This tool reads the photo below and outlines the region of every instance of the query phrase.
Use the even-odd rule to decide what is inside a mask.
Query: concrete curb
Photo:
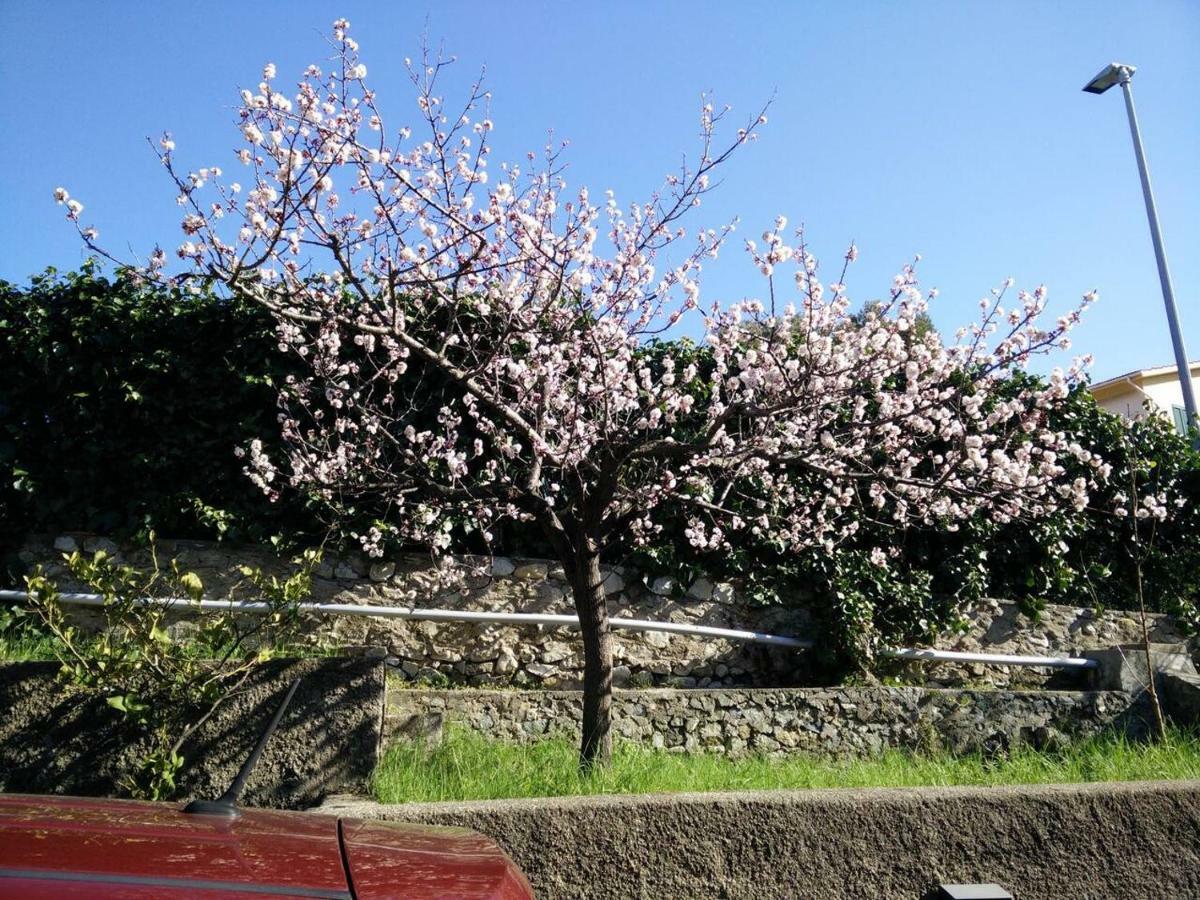
[[[474,827],[499,841],[525,871],[540,898],[845,898],[856,897],[921,898],[938,882],[996,881],[1021,898],[1179,898],[1200,896],[1200,781],[1039,786],[797,791],[589,797],[388,806],[333,797],[320,811],[346,816]]]

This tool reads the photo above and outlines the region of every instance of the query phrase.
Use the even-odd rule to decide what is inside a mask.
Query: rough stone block
[[[1098,690],[1118,690],[1137,695],[1149,687],[1149,670],[1145,648],[1140,644],[1123,644],[1113,647],[1084,651],[1084,657],[1095,660],[1100,664],[1098,668],[1090,670],[1089,678],[1092,688]],[[1154,671],[1159,673],[1168,672],[1193,675],[1197,673],[1186,644],[1171,644],[1151,643],[1150,648],[1150,658]]]
[[[554,675],[558,672],[557,668],[552,665],[537,663],[528,663],[525,668],[528,673],[538,678],[546,678]]]
[[[719,603],[732,603],[736,597],[736,593],[733,585],[726,583],[719,583],[714,585],[711,595],[712,599]]]
[[[56,538],[53,543],[53,549],[67,553],[72,553],[78,550],[79,546],[75,538],[69,535],[63,535]]]
[[[526,581],[539,581],[543,580],[547,577],[549,568],[545,563],[528,563],[517,567],[513,573],[513,577],[519,580]]]
[[[369,570],[369,577],[372,582],[384,582],[391,578],[395,572],[396,566],[394,562],[388,561],[372,564]]]
[[[494,664],[493,670],[496,675],[508,675],[513,673],[519,668],[519,661],[509,648],[505,647],[500,649],[500,652]]]
[[[651,593],[661,596],[668,596],[676,592],[678,588],[678,584],[675,579],[668,576],[661,576],[654,579],[650,586]]]
[[[1162,672],[1160,684],[1161,696],[1165,713],[1178,726],[1184,728],[1195,728],[1200,726],[1200,675],[1176,671]]]
[[[115,542],[110,539],[102,537],[89,537],[84,540],[83,545],[84,551],[88,553],[103,552],[110,555],[118,553],[120,548]]]
[[[625,583],[623,577],[617,572],[612,569],[603,574],[602,587],[606,595],[610,595],[623,590]]]

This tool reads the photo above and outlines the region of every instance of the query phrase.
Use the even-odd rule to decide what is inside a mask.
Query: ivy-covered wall
[[[109,535],[129,535],[150,527],[178,536],[269,535],[308,524],[292,505],[273,506],[245,480],[235,450],[255,437],[274,435],[276,386],[286,374],[285,358],[276,351],[269,315],[249,304],[176,291],[150,290],[120,279],[108,280],[89,264],[76,273],[43,273],[24,288],[0,281],[0,481],[0,537],[12,541],[30,530],[82,529]]]

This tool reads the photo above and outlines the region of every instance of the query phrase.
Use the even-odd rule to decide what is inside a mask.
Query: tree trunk
[[[1159,741],[1165,741],[1167,737],[1167,725],[1158,689],[1157,673],[1153,663],[1143,583],[1142,563],[1140,559],[1135,562],[1136,590],[1138,599],[1140,623],[1147,669],[1147,681],[1150,700],[1155,719],[1155,735]]]
[[[586,771],[598,766],[607,766],[611,760],[612,743],[611,722],[613,652],[605,592],[602,586],[599,553],[581,551],[575,558],[570,569],[574,603],[580,623],[584,650],[583,709],[580,761],[580,768]]]

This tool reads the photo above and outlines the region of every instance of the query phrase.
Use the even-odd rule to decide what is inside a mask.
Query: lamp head
[[[1102,94],[1115,85],[1130,79],[1136,70],[1134,66],[1114,62],[1110,64],[1099,73],[1082,89],[1086,92],[1097,94]]]

